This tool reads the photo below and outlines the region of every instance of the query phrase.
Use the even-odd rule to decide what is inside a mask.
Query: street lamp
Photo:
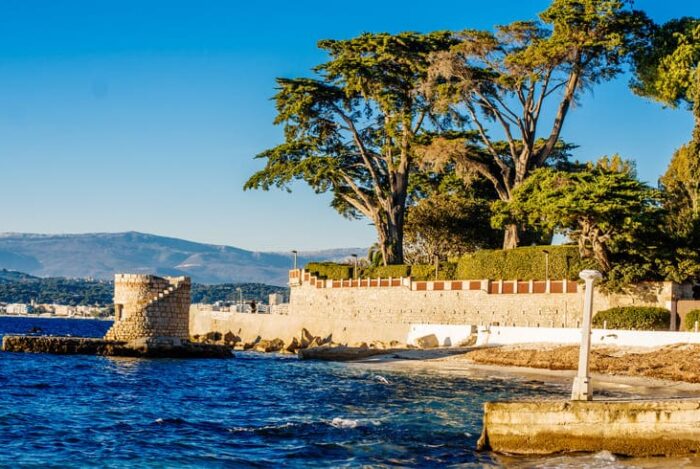
[[[549,280],[549,256],[550,252],[548,250],[544,250],[542,251],[545,255],[545,280]]]
[[[297,270],[297,259],[298,251],[296,250],[292,250],[291,252],[293,255],[293,269],[296,270]]]
[[[357,277],[357,263],[358,259],[357,254],[351,254],[351,256],[353,259],[353,279],[356,279]]]

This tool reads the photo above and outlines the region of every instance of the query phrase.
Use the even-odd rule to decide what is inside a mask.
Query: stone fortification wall
[[[108,340],[130,341],[143,338],[166,337],[185,339],[189,339],[189,313],[191,280],[187,277],[167,277],[163,278],[151,275],[123,274],[116,274],[115,279],[115,322],[104,338]]]
[[[403,324],[457,324],[538,327],[580,327],[583,298],[583,288],[575,282],[560,281],[532,282],[479,280],[419,282],[408,279],[371,279],[338,281],[317,279],[303,271],[291,271],[290,276],[290,292],[289,316],[333,320],[370,321],[380,323]],[[657,282],[637,286],[633,292],[625,294],[607,295],[599,291],[595,294],[594,311],[631,304],[665,307],[671,309],[673,300],[682,298],[686,292],[670,282]]]

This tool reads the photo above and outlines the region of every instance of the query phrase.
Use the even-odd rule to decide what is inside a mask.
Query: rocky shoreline
[[[12,335],[3,336],[2,345],[2,351],[24,353],[40,353],[70,355],[92,355],[122,357],[164,358],[230,358],[234,355],[229,347],[212,344],[204,344],[165,338],[158,338],[144,339],[128,342],[116,341],[94,338],[62,337],[56,336]]]
[[[230,331],[224,334],[217,332],[210,332],[202,336],[196,335],[191,339],[196,343],[213,345],[226,346],[233,350],[269,353],[295,354],[301,359],[306,359],[336,361],[346,361],[363,359],[371,356],[390,353],[415,347],[393,341],[387,343],[376,341],[368,343],[362,342],[349,344],[345,343],[337,343],[333,341],[332,336],[321,337],[313,334],[303,327],[298,335],[286,342],[280,338],[266,339],[259,336],[250,341],[245,341],[238,335]]]

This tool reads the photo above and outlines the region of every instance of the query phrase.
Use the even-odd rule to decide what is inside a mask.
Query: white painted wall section
[[[470,325],[455,325],[433,324],[411,324],[406,342],[407,344],[416,345],[416,340],[422,337],[434,334],[436,336],[441,347],[455,347],[469,339],[475,327]]]

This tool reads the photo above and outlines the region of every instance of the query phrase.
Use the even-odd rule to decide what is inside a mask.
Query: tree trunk
[[[509,224],[511,225],[506,225],[504,234],[503,247],[504,250],[509,249],[513,249],[518,247],[520,241],[519,236],[519,232],[517,224]]]
[[[607,251],[606,247],[604,244],[594,241],[592,244],[592,249],[596,260],[599,264],[603,272],[607,272],[611,269],[611,265]]]
[[[403,249],[403,227],[398,228],[395,224],[387,223],[375,223],[377,231],[379,244],[381,249],[384,265],[403,264],[404,260]]]

